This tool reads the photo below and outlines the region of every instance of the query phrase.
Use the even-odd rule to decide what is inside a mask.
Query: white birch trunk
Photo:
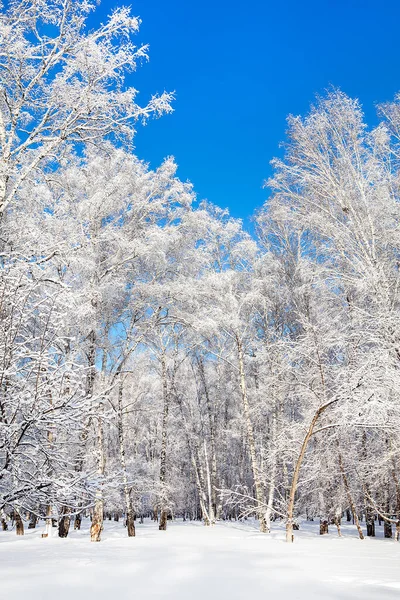
[[[248,399],[245,375],[243,350],[242,343],[238,337],[236,337],[238,354],[240,383],[240,387],[247,434],[247,440],[249,447],[251,462],[257,505],[257,512],[260,524],[260,531],[265,533],[267,529],[264,511],[264,492],[259,469],[257,462],[256,452],[253,428],[251,420]]]

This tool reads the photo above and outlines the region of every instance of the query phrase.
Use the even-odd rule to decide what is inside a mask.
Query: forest
[[[306,116],[289,116],[282,155],[273,161],[273,176],[265,183],[267,200],[246,227],[222,208],[198,198],[191,184],[178,178],[176,161],[168,156],[155,170],[134,154],[136,128],[173,110],[174,93],[154,94],[146,105],[138,104],[137,90],[125,84],[127,75],[146,63],[149,48],[134,43],[141,22],[126,8],[117,8],[105,23],[90,31],[85,24],[96,3],[89,0],[17,0],[8,2],[0,17],[0,534],[22,536],[35,527],[42,537],[68,537],[90,519],[86,538],[100,543],[106,522],[122,522],[125,537],[140,537],[139,525],[147,520],[158,530],[167,530],[175,520],[202,522],[209,530],[217,523],[253,523],[266,536],[282,525],[287,543],[296,539],[302,519],[317,523],[318,534],[340,533],[344,523],[361,539],[374,536],[379,523],[387,539],[400,537],[400,320],[400,97],[378,107],[377,126],[367,126],[359,101],[334,88],[315,100]]]

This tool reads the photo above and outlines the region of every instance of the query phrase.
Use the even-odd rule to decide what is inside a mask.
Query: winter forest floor
[[[26,531],[25,537],[17,538],[14,531],[0,533],[0,600],[132,600],[164,599],[169,600],[244,600],[251,598],[274,600],[348,600],[352,599],[375,600],[398,598],[400,593],[400,543],[383,539],[382,529],[378,526],[376,539],[357,540],[352,526],[343,525],[343,538],[338,538],[334,526],[328,536],[317,536],[317,523],[303,523],[293,545],[285,544],[283,525],[275,524],[271,535],[259,534],[254,522],[220,523],[209,529],[198,523],[177,521],[168,525],[168,532],[159,532],[155,524],[149,521],[137,525],[137,538],[127,538],[122,524],[106,521],[102,543],[89,542],[87,521],[80,532],[72,532],[67,539],[41,539],[42,527]]]

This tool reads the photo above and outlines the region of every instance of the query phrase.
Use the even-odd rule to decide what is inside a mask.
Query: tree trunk
[[[96,491],[95,499],[95,503],[90,531],[91,541],[94,542],[101,542],[101,535],[103,528],[104,504],[101,482],[104,476],[105,468],[104,441],[104,436],[102,418],[101,411],[102,413],[102,408],[100,405],[99,410],[100,414],[97,420],[98,421],[97,444],[97,459],[98,465],[97,472],[99,476],[100,482]]]
[[[74,530],[80,530],[81,526],[81,520],[82,522],[81,514],[77,514],[76,516],[75,514],[74,525]]]
[[[68,536],[70,525],[70,509],[66,507],[63,507],[63,513],[61,517],[59,522],[58,533],[60,538],[65,538]]]
[[[167,445],[167,430],[169,406],[169,396],[167,384],[167,372],[165,352],[163,352],[161,358],[162,375],[163,397],[163,408],[162,433],[160,463],[160,474],[161,496],[160,517],[159,530],[167,530],[167,512],[166,503],[167,503],[165,486],[166,480],[166,467]]]
[[[384,537],[387,538],[391,538],[393,537],[392,524],[392,523],[385,520],[384,523]]]
[[[297,488],[301,467],[309,441],[313,433],[316,424],[323,409],[318,409],[313,418],[302,444],[298,458],[296,462],[291,484],[290,488],[287,513],[286,534],[286,542],[294,542],[293,528],[294,509],[295,499],[295,495]]]
[[[196,437],[191,435],[188,429],[182,400],[178,401],[186,435],[186,441],[195,477],[196,488],[199,500],[200,508],[205,525],[210,527],[211,521],[208,513],[207,504],[207,496],[205,490],[204,474],[201,465],[199,449],[197,444]],[[206,447],[205,449],[205,456],[207,456]]]
[[[368,507],[366,507],[366,520],[367,536],[374,537],[375,537],[375,523],[374,516],[372,510]]]
[[[373,511],[367,502],[365,506],[365,517],[367,533],[367,536],[371,537],[375,537],[375,524]],[[366,463],[368,462],[368,458],[367,439],[366,431],[364,429],[362,440],[362,454],[363,458]],[[370,495],[370,490],[367,482],[365,488],[367,494]]]
[[[329,532],[328,525],[328,521],[326,520],[321,520],[320,523],[320,535],[328,534]]]
[[[334,520],[334,522],[337,528],[338,536],[341,537],[342,537],[341,530],[341,520],[340,515],[336,514]]]
[[[52,537],[52,508],[50,504],[46,507],[45,532],[42,534],[42,538],[45,538]]]
[[[359,537],[363,541],[364,537],[359,521],[355,507],[351,493],[351,492],[347,477],[345,473],[342,456],[339,451],[339,465],[347,496],[351,511],[352,511],[353,515],[354,522],[356,526],[358,531]]]
[[[217,498],[217,494],[216,490],[217,486],[217,463],[216,452],[215,429],[215,416],[213,410],[206,378],[205,374],[204,365],[202,359],[199,359],[199,367],[204,389],[209,423],[210,435],[211,463],[211,471],[210,475],[211,483],[211,491],[212,515],[210,510],[210,518],[213,525],[218,514]]]
[[[18,510],[15,510],[16,533],[17,536],[23,536],[24,534],[24,527],[22,519]]]
[[[31,513],[30,519],[28,527],[28,529],[35,529],[37,524],[38,519],[36,515],[37,514]]]
[[[167,510],[163,509],[161,511],[160,517],[159,530],[164,530],[164,532],[167,528]]]
[[[273,506],[275,491],[277,466],[276,461],[276,453],[274,449],[271,453],[272,462],[272,466],[270,480],[268,497],[267,508],[265,517],[266,521],[267,532],[270,533],[271,531],[271,518],[273,511]],[[276,437],[276,419],[277,417],[274,409],[272,416],[271,441],[274,446]]]
[[[264,511],[265,502],[263,485],[262,484],[260,471],[257,462],[254,434],[250,414],[245,375],[243,348],[242,343],[238,336],[236,337],[239,367],[239,381],[241,393],[243,409],[245,420],[247,436],[247,441],[249,448],[257,505],[257,513],[260,525],[260,531],[264,533],[267,532],[267,526]]]
[[[209,504],[208,509],[209,525],[215,525],[215,520],[214,505],[212,491],[211,478],[208,459],[207,451],[206,440],[204,440],[204,450],[206,470],[207,482],[207,487]]]
[[[120,383],[118,397],[118,433],[119,443],[120,461],[123,477],[123,484],[126,512],[126,518],[127,532],[129,537],[134,537],[135,535],[134,513],[131,496],[131,491],[128,485],[124,440],[123,417],[123,382],[121,378]]]

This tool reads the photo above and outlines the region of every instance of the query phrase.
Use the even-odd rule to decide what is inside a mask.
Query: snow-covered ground
[[[317,524],[303,523],[293,546],[284,543],[283,526],[278,524],[271,535],[260,534],[253,522],[219,523],[213,528],[206,528],[198,523],[168,523],[168,532],[160,532],[151,521],[137,525],[137,537],[128,539],[122,524],[106,521],[102,543],[89,543],[87,522],[81,532],[72,532],[67,539],[41,539],[42,528],[26,531],[25,537],[17,538],[14,531],[0,533],[0,600],[144,600],[157,599],[180,600],[246,600],[252,598],[271,600],[382,600],[400,598],[400,543],[382,539],[382,530],[378,527],[378,538],[361,541],[355,538],[353,526],[343,526],[344,538],[338,539],[333,526],[328,536],[317,536]]]

